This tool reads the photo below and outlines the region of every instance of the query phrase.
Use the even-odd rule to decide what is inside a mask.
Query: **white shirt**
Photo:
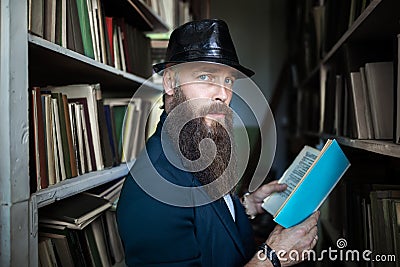
[[[235,211],[233,202],[231,197],[230,194],[226,194],[224,197],[224,201],[225,201],[227,205],[233,219],[235,222]]]

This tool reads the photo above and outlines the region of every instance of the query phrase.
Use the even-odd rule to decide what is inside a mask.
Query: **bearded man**
[[[236,168],[236,154],[232,130],[232,112],[229,106],[233,95],[233,86],[236,79],[253,76],[254,72],[240,65],[226,23],[220,20],[203,20],[188,23],[174,30],[171,35],[166,57],[167,61],[154,66],[154,70],[163,75],[164,101],[165,110],[161,116],[156,132],[148,141],[144,150],[138,158],[125,181],[120,197],[117,210],[117,220],[125,251],[125,261],[128,266],[288,266],[303,260],[286,256],[292,251],[296,251],[300,255],[305,250],[312,249],[317,241],[317,229],[318,211],[297,226],[287,229],[277,226],[270,235],[259,252],[255,248],[251,225],[248,218],[263,212],[261,205],[264,198],[274,192],[285,190],[286,186],[274,182],[264,185],[241,200],[234,192],[235,186],[239,180]],[[280,258],[275,254],[281,252]]]

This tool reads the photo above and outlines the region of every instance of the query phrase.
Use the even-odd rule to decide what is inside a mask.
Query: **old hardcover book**
[[[350,75],[351,86],[353,98],[353,102],[355,115],[355,123],[357,135],[357,139],[368,139],[368,132],[365,113],[365,108],[366,110],[364,99],[362,84],[361,76],[360,72],[351,72]]]
[[[369,97],[371,108],[372,120],[375,139],[393,139],[393,99],[394,95],[393,84],[393,62],[377,62],[373,63],[367,63],[365,66]]]
[[[102,99],[98,99],[100,100],[97,100],[97,105],[98,117],[100,133],[101,149],[103,154],[104,164],[105,167],[111,167],[114,165],[112,149],[111,147],[109,133],[108,134],[106,119],[104,109],[104,104]]]
[[[79,19],[78,14],[77,1],[75,0],[67,0],[67,46],[68,48],[81,54],[84,54],[84,52],[82,36]]]
[[[110,56],[110,61],[108,64],[112,66],[115,66],[114,61],[114,55],[113,36],[113,17],[110,17],[106,16],[105,19],[105,23],[107,35],[107,39]]]
[[[56,164],[56,176],[56,182],[58,182],[62,181],[66,179],[66,174],[64,158],[64,149],[62,144],[61,135],[60,118],[57,99],[52,98],[53,106],[53,112],[54,134],[55,145],[54,150],[55,148]]]
[[[43,37],[44,25],[44,0],[29,0],[28,5],[29,12],[28,15],[29,15],[28,22],[28,29],[31,33],[41,37]]]
[[[84,52],[85,55],[93,59],[95,59],[94,49],[90,24],[88,9],[87,2],[86,0],[76,0],[78,15],[79,20],[82,39]]]
[[[372,118],[370,102],[369,98],[367,80],[366,81],[365,67],[360,67],[360,72],[362,84],[363,94],[363,99],[365,107],[364,113],[365,115],[367,131],[367,135],[368,139],[374,139],[374,134],[372,122]]]
[[[33,89],[32,87],[33,119],[34,125],[33,129],[34,137],[34,151],[35,166],[37,185],[37,190],[47,188],[48,184],[47,172],[46,155],[46,147],[45,128],[42,107],[41,95],[40,88],[34,87]]]
[[[56,27],[55,29],[56,21],[56,0],[44,0],[45,5],[44,6],[44,15],[45,13],[44,20],[44,38],[49,41],[55,43]]]
[[[81,193],[54,203],[50,205],[46,206],[41,209],[41,217],[39,220],[44,222],[45,218],[78,225],[83,223],[89,220],[94,218],[110,207],[111,207],[111,203],[105,199],[94,196],[87,194],[83,194]]]
[[[64,99],[62,94],[60,93],[54,93],[53,92],[52,97],[57,100],[58,111],[59,119],[59,125],[60,129],[61,141],[65,170],[66,178],[71,178],[72,176],[71,170],[70,153],[69,149],[70,149],[68,141],[68,136],[71,133],[67,133],[66,117],[65,113],[64,104]]]
[[[45,126],[46,148],[47,162],[48,178],[48,185],[52,185],[56,183],[56,176],[55,159],[54,150],[53,119],[52,104],[51,95],[47,94],[41,96],[43,96],[42,102],[43,101],[44,103],[44,116]]]
[[[289,186],[285,191],[273,193],[264,200],[262,207],[274,216],[274,221],[286,228],[291,227],[300,223],[318,209],[346,171],[350,165],[348,160],[341,149],[336,140],[328,140],[321,151],[311,147],[305,146],[290,166],[285,172],[278,183],[284,183]]]
[[[65,119],[65,123],[67,138],[67,142],[70,162],[71,177],[73,177],[77,176],[76,160],[74,148],[72,130],[70,117],[68,105],[68,100],[66,96],[67,95],[62,95],[63,101],[64,113]]]
[[[107,128],[108,134],[109,136],[111,149],[112,153],[113,161],[115,165],[119,165],[120,163],[119,155],[118,152],[118,148],[115,130],[113,125],[113,121],[111,111],[111,109],[109,105],[104,105],[104,110]]]

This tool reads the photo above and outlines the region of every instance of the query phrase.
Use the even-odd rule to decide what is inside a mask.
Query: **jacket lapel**
[[[242,256],[245,257],[245,251],[243,243],[240,234],[227,206],[223,198],[221,198],[217,200],[211,203],[211,204],[219,218],[221,220],[227,231],[235,243]],[[235,209],[235,213],[236,211],[238,209]]]

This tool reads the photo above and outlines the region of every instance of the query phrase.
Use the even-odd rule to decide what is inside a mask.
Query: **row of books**
[[[112,181],[83,193],[78,194],[50,205],[44,207],[39,210],[39,243],[38,247],[39,255],[39,266],[111,266],[124,260],[124,253],[116,222],[115,210],[124,179],[123,178]]]
[[[308,90],[300,95],[301,99],[299,106],[304,107],[308,106],[313,113],[301,114],[300,123],[304,130],[338,135],[357,139],[392,140],[396,143],[400,143],[400,83],[398,77],[398,54],[400,50],[398,42],[394,45],[390,42],[371,42],[367,44],[348,43],[344,45],[341,53],[342,59],[325,65],[321,68],[320,77],[320,91]],[[315,114],[310,117],[306,114]]]
[[[174,0],[165,0],[161,1],[153,0],[140,0],[142,1],[153,10],[156,14],[160,16],[163,21],[165,21],[171,30],[184,23],[192,20],[192,17],[190,13],[190,1]]]
[[[47,86],[43,88],[35,87],[31,90],[32,94],[31,111],[32,133],[33,139],[31,143],[34,161],[32,173],[31,191],[39,190],[62,181],[85,173],[119,165],[122,162],[132,162],[144,146],[146,135],[146,114],[150,112],[151,102],[136,98],[102,98],[99,84],[80,84],[56,87]]]
[[[400,256],[400,186],[389,184],[364,184],[364,185],[348,183],[342,187],[342,191],[336,193],[336,199],[332,202],[329,210],[330,222],[334,228],[338,229],[348,242],[350,248],[362,251],[368,250],[372,252],[372,258],[376,255],[390,255],[395,257],[396,261],[393,260],[385,262],[385,266],[391,266],[395,267],[400,266],[398,260]],[[364,266],[375,266],[373,261],[371,262],[366,262]],[[342,216],[346,211],[349,216]],[[340,200],[341,204],[336,201]]]
[[[101,0],[29,0],[29,7],[28,30],[32,33],[59,45],[85,55],[102,63],[113,66],[118,69],[139,75],[143,77],[148,77],[152,74],[151,65],[151,51],[150,40],[141,32],[132,25],[125,22],[124,18],[118,17],[107,16]]]
[[[324,76],[325,80],[321,89],[325,96],[321,104],[321,112],[320,131],[327,133],[359,139],[393,139],[393,75],[393,62],[370,62],[360,67],[359,71],[351,72],[347,74],[335,74],[334,69],[328,70]]]

